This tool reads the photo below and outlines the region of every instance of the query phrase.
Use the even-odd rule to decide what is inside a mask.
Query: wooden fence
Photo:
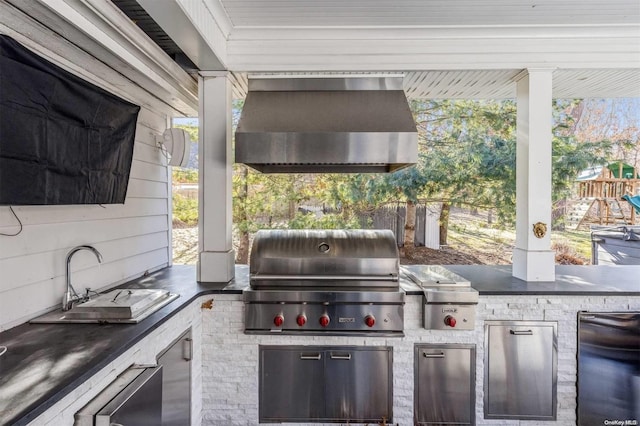
[[[388,205],[379,208],[371,213],[362,214],[358,215],[362,229],[389,229],[394,232],[399,247],[403,246],[405,220],[406,218],[406,205]],[[441,204],[438,203],[426,205],[422,204],[417,206],[414,242],[415,246],[424,246],[435,249],[439,249],[439,219]]]

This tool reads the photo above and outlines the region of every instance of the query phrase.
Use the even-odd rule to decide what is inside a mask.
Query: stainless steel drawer
[[[161,366],[154,367],[132,366],[122,374],[93,399],[75,415],[75,426],[110,426],[114,425],[139,426],[160,425],[162,410],[162,380],[163,374]]]
[[[552,420],[556,419],[557,363],[557,323],[541,321],[485,321],[485,366],[484,389],[484,416],[488,419],[521,419],[526,420],[541,419]]]

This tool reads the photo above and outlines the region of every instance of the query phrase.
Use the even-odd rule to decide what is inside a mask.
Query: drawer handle
[[[445,356],[446,355],[442,352],[438,353],[431,353],[423,352],[423,356],[426,358],[444,358]]]
[[[510,334],[515,335],[533,335],[533,331],[531,330],[510,330]]]
[[[351,354],[341,355],[337,355],[331,354],[330,358],[336,360],[351,360]]]
[[[191,361],[193,357],[193,342],[191,338],[185,338],[183,341],[183,347],[182,345],[183,352],[182,356],[185,361]]]
[[[300,356],[300,360],[321,360],[321,354],[319,353],[315,354],[301,354]]]

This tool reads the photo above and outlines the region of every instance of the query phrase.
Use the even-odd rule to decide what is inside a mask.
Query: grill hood
[[[416,127],[403,90],[401,77],[351,77],[347,78],[270,78],[250,79],[248,93],[235,136],[235,161],[265,173],[358,173],[391,172],[417,163],[417,134]]]

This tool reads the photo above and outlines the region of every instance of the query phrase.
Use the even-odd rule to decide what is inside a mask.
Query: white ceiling
[[[475,99],[492,99],[515,98],[516,93],[515,88],[514,77],[519,74],[520,70],[508,70],[484,71],[441,71],[411,72],[406,74],[404,83],[406,95],[411,98],[452,98]],[[640,97],[640,68],[630,70],[555,70],[553,76],[553,96],[557,98],[580,98],[587,97],[591,98],[612,97]]]
[[[404,90],[409,99],[506,99],[515,98],[516,94],[515,78],[522,70],[450,70],[448,71],[425,71],[404,73]],[[553,77],[553,97],[558,98],[625,98],[640,97],[640,68],[630,70],[555,70]],[[242,98],[247,94],[247,73],[232,73],[232,80],[235,98]],[[265,73],[286,76],[295,75],[306,75],[306,73]],[[349,73],[353,75],[366,75],[370,73]]]
[[[398,72],[405,74],[405,90],[410,98],[511,98],[515,96],[514,77],[524,69],[541,68],[554,70],[554,97],[640,97],[640,0],[250,0],[173,0],[179,3],[227,69],[234,73],[236,97],[244,94],[247,73],[365,73]]]
[[[630,24],[637,23],[640,18],[640,3],[635,0],[438,0],[219,0],[233,27],[343,27],[366,26],[374,27],[387,26],[428,26],[557,25]]]

